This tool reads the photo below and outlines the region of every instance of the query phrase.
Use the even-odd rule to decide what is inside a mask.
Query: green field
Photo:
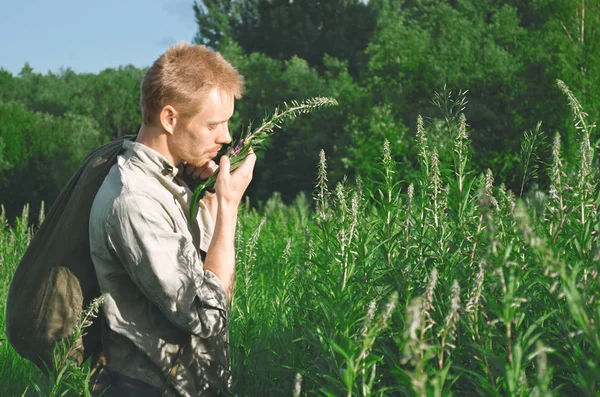
[[[382,144],[377,180],[348,179],[335,186],[327,186],[326,157],[322,154],[312,200],[301,195],[289,206],[276,195],[260,206],[243,205],[237,237],[238,260],[237,279],[232,306],[231,339],[235,394],[240,396],[291,395],[366,396],[409,396],[474,395],[495,396],[598,395],[600,378],[600,278],[600,248],[598,232],[600,226],[597,151],[590,142],[591,125],[574,97],[562,86],[571,105],[579,135],[579,150],[571,159],[562,154],[560,134],[549,143],[548,158],[536,158],[540,132],[534,131],[524,137],[520,158],[524,180],[548,178],[548,191],[532,190],[520,201],[488,172],[479,176],[469,167],[472,154],[465,118],[453,113],[442,128],[450,137],[444,147],[431,140],[430,126],[419,117],[413,150],[419,159],[420,171],[407,182],[387,144]],[[20,395],[30,382],[39,383],[42,394],[48,394],[53,381],[45,382],[34,367],[18,357],[4,339],[4,304],[10,279],[37,222],[25,214],[10,227],[4,218],[0,223],[0,387],[3,395]]]

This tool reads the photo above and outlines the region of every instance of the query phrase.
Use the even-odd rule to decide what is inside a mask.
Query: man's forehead
[[[232,117],[234,109],[234,95],[218,89],[213,89],[208,94],[202,103],[200,111],[198,115],[200,117],[210,124],[216,124],[224,122],[228,120]]]

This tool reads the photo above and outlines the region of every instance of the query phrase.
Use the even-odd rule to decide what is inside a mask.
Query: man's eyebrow
[[[229,118],[221,121],[210,121],[206,124],[211,125],[215,125],[223,123],[229,121]]]

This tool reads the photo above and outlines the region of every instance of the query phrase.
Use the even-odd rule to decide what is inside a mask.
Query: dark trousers
[[[107,366],[102,366],[92,377],[90,384],[92,397],[99,397],[102,393],[102,397],[161,397],[161,393],[160,389],[142,381],[128,377],[112,370]]]

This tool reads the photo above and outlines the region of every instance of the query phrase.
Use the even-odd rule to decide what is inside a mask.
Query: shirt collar
[[[171,163],[160,153],[141,143],[129,140],[125,140],[123,146],[125,150],[124,156],[128,158],[135,155],[144,165],[161,174],[166,177],[173,178],[179,173],[179,169]]]

